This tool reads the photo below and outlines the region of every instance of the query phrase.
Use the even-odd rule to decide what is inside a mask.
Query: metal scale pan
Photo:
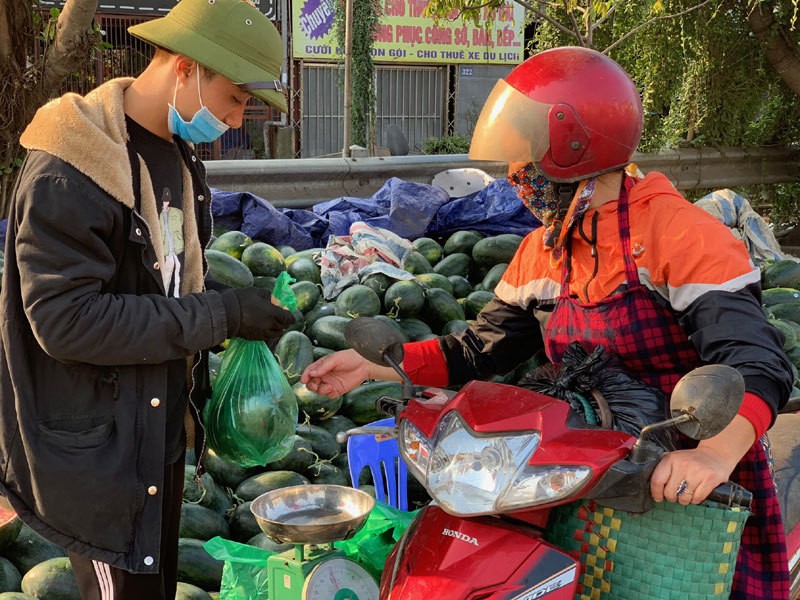
[[[373,498],[365,492],[349,487],[327,484],[320,485],[302,485],[278,489],[261,495],[252,501],[250,509],[262,531],[269,537],[279,543],[310,544],[322,544],[351,538],[364,524],[375,503]]]

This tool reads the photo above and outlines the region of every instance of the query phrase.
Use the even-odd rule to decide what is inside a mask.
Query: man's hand
[[[273,303],[269,291],[261,288],[249,287],[224,290],[221,294],[226,312],[228,323],[228,337],[239,337],[250,340],[264,341],[275,338],[280,337],[286,328],[296,322],[292,313]]]

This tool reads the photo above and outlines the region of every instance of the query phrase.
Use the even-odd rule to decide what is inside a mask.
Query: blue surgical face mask
[[[200,68],[198,64],[197,77],[198,96],[201,108],[197,111],[189,122],[181,117],[174,105],[176,98],[178,81],[177,80],[172,104],[169,104],[168,127],[170,132],[191,143],[204,143],[213,142],[228,130],[229,126],[218,119],[204,106],[200,92]]]

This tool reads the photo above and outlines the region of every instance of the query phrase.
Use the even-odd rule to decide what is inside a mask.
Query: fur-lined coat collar
[[[133,82],[133,78],[121,78],[108,81],[85,96],[69,93],[50,102],[38,110],[34,118],[21,137],[21,145],[29,150],[40,150],[53,155],[68,163],[92,180],[101,189],[126,207],[135,210],[131,167],[126,145],[129,138],[126,126],[123,99],[124,92]],[[198,237],[193,187],[188,167],[183,166],[183,195],[185,254],[185,269],[181,287],[182,295],[203,289],[202,254]],[[160,265],[165,263],[155,198],[149,173],[140,157],[141,181],[141,214],[151,231],[151,241]]]

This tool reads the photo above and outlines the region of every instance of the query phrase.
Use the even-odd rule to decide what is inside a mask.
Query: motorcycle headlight
[[[590,468],[585,466],[569,466],[555,465],[553,466],[527,466],[518,473],[513,483],[497,503],[498,512],[507,512],[515,509],[529,507],[553,501],[567,497],[578,491],[590,479],[592,472]]]
[[[407,420],[401,421],[400,430],[401,451],[411,473],[423,482],[434,500],[447,512],[463,516],[494,514],[537,505],[568,496],[581,487],[592,476],[590,467],[556,465],[551,467],[529,466],[528,462],[539,445],[541,437],[537,430],[505,435],[492,434],[488,435],[478,434],[465,425],[457,412],[452,411],[443,417],[432,439],[425,437],[420,430]]]
[[[409,469],[418,480],[424,484],[426,479],[426,475],[431,453],[429,441],[420,431],[416,426],[404,419],[400,423],[398,439],[400,446],[401,455]]]

